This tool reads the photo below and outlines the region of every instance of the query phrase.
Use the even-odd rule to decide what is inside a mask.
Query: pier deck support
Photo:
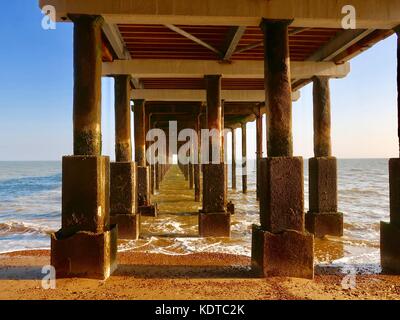
[[[400,274],[400,158],[393,158],[389,160],[389,173],[390,195],[390,223],[381,222],[381,237],[380,241],[381,259],[381,264],[384,272],[389,273]],[[400,29],[398,26],[395,30],[397,34],[397,86],[399,95],[398,98],[398,138],[400,144]]]
[[[242,191],[245,195],[247,192],[247,128],[246,123],[242,123],[241,127],[242,137]]]
[[[308,231],[321,238],[326,235],[339,236],[343,236],[343,214],[338,212],[337,199],[337,159],[332,157],[331,144],[331,122],[329,77],[314,77],[313,82],[314,135],[314,153],[315,157],[309,160],[309,211],[306,215],[306,226]]]
[[[261,169],[260,173],[262,180],[260,199],[260,226],[254,225],[252,236],[252,267],[263,276],[283,276],[309,278],[313,278],[314,272],[313,258],[314,252],[314,236],[305,232],[304,211],[303,170],[303,159],[299,157],[293,157],[292,130],[291,120],[292,114],[289,49],[288,40],[288,27],[291,21],[263,19],[261,26],[264,34],[265,54],[265,84],[267,103],[269,108],[267,132],[268,144],[268,158],[262,159],[260,165]]]
[[[194,164],[194,182],[195,196],[195,200],[196,202],[200,202],[201,198],[201,178],[200,176],[201,172],[199,163],[201,158],[200,153],[201,144],[200,137],[201,137],[200,130],[200,115],[197,115],[195,121],[195,130],[199,138],[198,141],[197,149],[198,155],[198,163]]]
[[[260,163],[262,156],[262,144],[263,146],[262,135],[263,130],[262,127],[262,120],[263,120],[260,108],[259,109],[256,115],[256,192],[257,200],[261,199],[260,198],[260,186],[261,182],[260,171]]]
[[[155,193],[155,167],[154,165],[150,165],[150,189],[151,195],[154,195]]]
[[[201,198],[201,189],[200,180],[201,182],[200,175],[200,166],[199,164],[195,164],[194,167],[194,180],[195,198],[195,202],[200,202]]]
[[[62,168],[62,227],[60,231],[51,235],[51,263],[56,269],[57,277],[82,277],[100,279],[107,279],[116,268],[117,238],[117,226],[110,226],[109,191],[109,174],[110,168],[109,157],[101,156],[101,92],[102,56],[101,33],[103,20],[100,16],[77,15],[70,15],[71,19],[74,23],[74,101],[73,105],[74,149],[74,156],[63,157]]]
[[[231,181],[233,190],[236,190],[237,186],[236,180],[237,176],[236,175],[236,130],[233,128],[231,129],[232,133],[232,168],[231,166],[232,174],[232,179]]]
[[[210,164],[202,164],[203,174],[203,207],[199,215],[199,235],[205,237],[230,237],[230,214],[226,212],[225,208],[226,202],[226,191],[225,178],[226,168],[223,162],[222,146],[223,142],[222,137],[222,112],[221,89],[221,75],[210,75],[205,77],[207,90],[207,125],[209,130],[216,130],[219,134],[219,139],[213,143],[210,138]],[[220,154],[220,163],[216,164],[212,163],[212,157],[213,151]]]
[[[138,205],[138,210],[140,214],[148,216],[156,216],[157,212],[156,207],[151,205],[150,172],[150,168],[146,164],[146,138],[145,125],[146,121],[145,106],[145,100],[134,100],[134,124],[135,146],[135,161],[137,164],[137,183]]]
[[[188,166],[189,172],[189,189],[192,190],[194,189],[194,165],[191,163],[190,162]]]
[[[132,160],[131,126],[130,103],[130,76],[121,75],[115,77],[115,146],[116,162],[110,164],[110,213],[111,224],[118,224],[118,237],[121,239],[131,239],[135,240],[139,238],[140,216],[137,212],[136,165]]]
[[[161,177],[161,168],[160,164],[156,163],[158,164],[155,164],[155,190],[158,191],[159,191],[160,187]]]

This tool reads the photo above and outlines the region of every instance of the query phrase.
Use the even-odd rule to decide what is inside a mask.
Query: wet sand
[[[279,278],[259,279],[251,272],[249,257],[221,254],[206,253],[178,256],[173,256],[132,252],[123,252],[118,255],[119,266],[117,271],[106,281],[83,279],[57,279],[55,290],[45,290],[41,288],[42,266],[49,264],[49,250],[28,251],[0,254],[0,299],[60,299],[64,300],[87,299],[112,300],[116,299],[151,300],[203,299],[230,300],[253,300],[334,299],[338,300],[371,299],[400,299],[400,276],[384,275],[356,275],[356,289],[346,290],[341,287],[343,276],[332,269],[317,268],[315,280],[309,280],[290,278]]]

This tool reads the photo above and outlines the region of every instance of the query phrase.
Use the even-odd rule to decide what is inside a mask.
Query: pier
[[[51,235],[51,264],[56,268],[58,277],[77,277],[105,279],[118,270],[117,251],[118,240],[141,238],[141,218],[156,218],[170,190],[163,188],[163,182],[177,174],[178,167],[171,164],[178,150],[169,151],[174,138],[167,133],[170,121],[177,121],[177,132],[190,128],[198,133],[205,129],[216,132],[216,139],[210,137],[209,159],[217,157],[217,162],[195,163],[196,154],[188,153],[189,163],[177,163],[192,195],[191,203],[198,203],[198,237],[230,237],[235,204],[229,202],[229,188],[236,189],[237,176],[236,165],[232,168],[232,186],[227,183],[227,153],[241,143],[242,192],[247,193],[246,161],[248,157],[246,143],[248,122],[256,121],[257,161],[257,194],[259,201],[259,223],[252,227],[252,277],[295,277],[312,279],[314,275],[314,238],[343,235],[344,215],[338,211],[337,186],[337,160],[332,153],[330,79],[344,78],[349,74],[351,59],[395,33],[399,36],[400,2],[388,0],[373,1],[355,0],[357,29],[343,29],[342,1],[252,0],[192,0],[189,5],[186,1],[138,0],[94,1],[72,0],[39,0],[40,7],[51,4],[56,10],[57,23],[74,23],[73,155],[63,156],[62,207],[62,229]],[[293,154],[292,101],[301,99],[300,89],[307,85],[313,85],[314,158],[309,159],[309,213],[304,210],[304,159]],[[382,268],[388,272],[400,274],[400,159],[390,159],[390,223],[381,224]],[[116,161],[102,154],[101,117],[101,77],[114,77],[115,83]],[[168,147],[158,150],[157,157],[165,159],[164,163],[151,163],[147,153],[152,144],[146,137],[151,129],[159,129],[166,133]],[[232,146],[227,148],[224,128],[231,132],[241,130],[241,139],[232,138]],[[263,133],[262,115],[266,116],[266,137]],[[131,137],[131,116],[134,123],[134,136]],[[263,147],[264,140],[267,146],[265,158]],[[206,142],[197,140],[197,147]]]

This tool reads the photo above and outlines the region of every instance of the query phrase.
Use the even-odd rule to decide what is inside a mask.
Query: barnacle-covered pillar
[[[63,157],[62,166],[62,229],[51,235],[51,263],[56,269],[57,277],[82,277],[100,279],[107,279],[116,268],[117,238],[117,226],[110,226],[109,189],[110,191],[109,177],[110,165],[108,156],[101,156],[101,87],[102,65],[102,27],[104,20],[101,16],[81,15],[71,15],[70,19],[74,22],[74,84],[73,105],[74,155]]]
[[[314,274],[313,258],[314,254],[314,241],[313,236],[305,231],[303,177],[303,159],[299,157],[293,157],[291,85],[288,28],[291,22],[286,20],[269,20],[263,19],[261,26],[264,34],[266,103],[269,109],[268,114],[267,136],[268,144],[268,157],[261,160],[260,167],[261,186],[260,203],[260,225],[253,225],[252,242],[252,267],[263,276],[282,276],[312,278]]]
[[[306,226],[308,231],[312,233],[317,237],[324,237],[325,235],[338,236],[343,236],[343,214],[338,212],[337,189],[337,159],[332,157],[331,144],[331,117],[329,79],[328,77],[313,77],[313,101],[314,135],[314,158],[309,159],[309,211],[306,215]]]
[[[381,264],[384,272],[391,273],[400,274],[400,158],[393,158],[389,160],[389,173],[390,195],[390,223],[381,222],[381,238],[380,242],[381,258]],[[398,137],[400,143],[400,26],[395,29],[397,36],[397,87],[399,95],[398,98]]]
[[[110,206],[111,222],[118,225],[118,237],[121,239],[138,239],[139,235],[140,216],[137,212],[136,170],[137,172],[136,163],[132,161],[131,124],[130,90],[131,92],[130,76],[124,75],[115,76],[115,147],[116,161],[110,164]]]
[[[210,138],[210,146],[209,155],[210,163],[202,165],[203,173],[203,207],[199,215],[199,230],[200,236],[206,237],[221,236],[230,237],[230,215],[226,210],[226,184],[225,180],[226,168],[223,159],[223,145],[222,130],[223,126],[222,121],[223,118],[222,113],[223,111],[221,97],[221,75],[209,75],[205,77],[207,94],[207,126],[208,130],[212,130],[216,133],[217,139]],[[213,163],[213,155],[219,155],[219,159],[214,159],[217,163]]]

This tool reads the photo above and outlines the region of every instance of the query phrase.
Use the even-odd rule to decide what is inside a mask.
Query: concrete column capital
[[[262,18],[260,25],[260,28],[265,32],[266,32],[268,27],[271,26],[275,26],[279,25],[284,26],[288,26],[292,24],[294,20],[295,19],[289,19],[291,20],[285,19],[270,19]]]
[[[104,18],[102,16],[96,15],[76,14],[69,14],[68,17],[72,22],[77,23],[85,23],[92,24],[95,26],[99,26],[101,27],[105,22]]]
[[[207,80],[211,80],[213,79],[218,80],[222,78],[222,75],[218,74],[214,74],[216,75],[206,75],[203,77]]]
[[[331,78],[328,76],[313,76],[312,78],[313,82],[320,81],[329,81]]]

